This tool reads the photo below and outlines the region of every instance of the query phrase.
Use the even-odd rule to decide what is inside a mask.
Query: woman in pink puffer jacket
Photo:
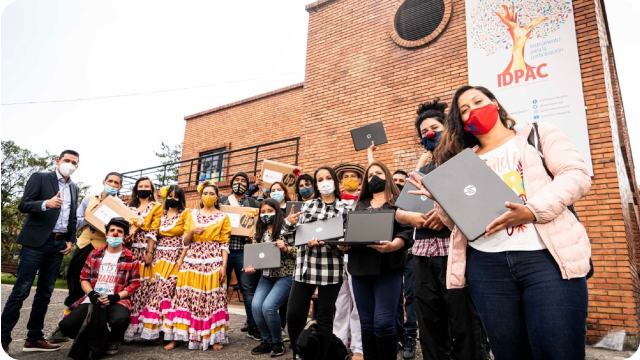
[[[590,243],[585,229],[567,207],[588,193],[591,182],[584,160],[570,140],[554,126],[546,123],[539,123],[540,142],[546,164],[553,177],[549,177],[543,165],[540,155],[526,140],[532,129],[531,123],[518,128],[491,92],[483,87],[465,86],[457,90],[452,101],[452,108],[445,121],[445,129],[435,153],[437,163],[442,164],[466,148],[471,147],[520,197],[526,205],[505,203],[505,213],[488,226],[485,236],[470,243],[440,206],[436,204],[436,211],[441,220],[452,230],[447,271],[447,288],[468,287],[488,335],[495,359],[585,359],[585,328],[588,299],[586,276],[590,268]],[[411,182],[419,188],[419,192],[432,197],[416,177]]]

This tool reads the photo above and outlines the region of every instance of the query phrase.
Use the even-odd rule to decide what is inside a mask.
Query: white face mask
[[[321,194],[325,196],[331,195],[334,192],[335,188],[334,181],[332,180],[325,180],[319,183],[318,184],[318,188]]]
[[[61,163],[59,167],[59,171],[62,176],[65,177],[71,176],[76,170],[76,168],[73,164],[69,163]]]

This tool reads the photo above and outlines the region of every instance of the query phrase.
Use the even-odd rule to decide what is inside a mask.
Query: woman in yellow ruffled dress
[[[231,232],[231,224],[228,216],[220,211],[217,201],[219,194],[217,186],[211,182],[206,181],[197,188],[201,196],[201,210],[192,210],[184,225],[184,244],[190,246],[179,271],[175,294],[171,309],[167,312],[164,322],[164,339],[172,341],[164,347],[168,350],[174,349],[178,340],[188,342],[189,349],[199,349],[206,350],[211,344],[214,350],[220,350],[228,341],[229,315],[227,307],[225,278],[228,255],[228,245]]]
[[[178,272],[187,251],[187,247],[183,245],[184,226],[191,213],[186,207],[186,201],[183,189],[177,185],[161,187],[160,193],[164,202],[158,238],[153,259],[149,301],[146,307],[142,309],[138,318],[141,325],[141,338],[149,340],[156,340],[156,344],[161,344],[163,339],[162,326],[164,318],[171,307],[171,303],[175,294]]]
[[[141,310],[144,309],[150,300],[153,253],[159,230],[161,219],[163,213],[162,206],[159,202],[155,201],[155,187],[152,181],[147,177],[140,177],[135,184],[128,205],[137,215],[131,218],[131,224],[138,227],[136,232],[130,235],[127,244],[139,262],[141,286],[134,293],[131,297],[132,306],[130,318],[131,322],[125,333],[124,340],[129,342],[142,332],[142,326],[139,320]]]

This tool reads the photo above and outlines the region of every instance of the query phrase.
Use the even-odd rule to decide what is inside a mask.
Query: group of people
[[[130,219],[114,218],[102,229],[95,229],[83,219],[108,196],[116,196],[122,187],[122,176],[114,172],[105,176],[103,192],[85,198],[76,211],[78,189],[69,178],[80,162],[77,151],[65,151],[60,155],[55,172],[34,174],[27,183],[19,209],[28,215],[17,241],[22,245],[17,281],[2,313],[2,345],[7,353],[12,331],[37,272],[38,281],[23,351],[56,351],[60,346],[52,343],[64,337],[76,339],[70,355],[75,358],[117,354],[121,341],[152,340],[170,350],[186,342],[189,349],[221,349],[228,341],[227,280],[234,271],[245,303],[247,336],[261,342],[250,353],[280,356],[287,352],[284,342],[290,339],[293,358],[326,359],[334,333],[352,351],[354,359],[395,359],[399,350],[405,359],[414,358],[418,332],[424,359],[487,359],[490,350],[496,359],[584,359],[588,294],[586,280],[590,267],[590,244],[585,229],[569,208],[590,190],[590,179],[585,162],[567,136],[547,123],[518,125],[488,89],[466,85],[455,92],[448,113],[446,104],[437,99],[420,105],[413,123],[425,151],[412,173],[390,168],[375,159],[376,146],[369,147],[367,167],[354,163],[317,167],[312,174],[299,174],[293,195],[281,181],[266,188],[260,179],[251,185],[247,173],[237,172],[230,180],[231,194],[222,197],[216,184],[208,180],[199,185],[200,208],[187,210],[184,191],[176,184],[160,189],[162,201],[157,201],[153,181],[144,177],[137,180],[127,204],[137,215]],[[470,243],[439,204],[426,213],[407,211],[394,206],[406,182],[417,188],[408,193],[433,198],[420,178],[469,147],[522,198],[525,205],[505,203],[505,213],[487,226],[485,236]],[[349,211],[395,210],[393,236],[377,245],[353,246],[329,245],[313,237],[303,246],[295,246],[296,225],[340,217],[345,225]],[[76,243],[68,273],[69,295],[59,329],[46,341],[41,328],[62,257]],[[271,243],[281,251],[281,267],[261,270],[243,262],[244,246],[251,243]],[[220,204],[260,209],[253,237],[233,236],[229,217],[220,210]],[[308,355],[297,341],[306,326],[314,293],[314,316],[320,341],[319,352]],[[285,211],[290,200],[304,201],[300,210]],[[528,141],[534,131],[541,148],[537,149]],[[83,231],[76,242],[75,228]]]

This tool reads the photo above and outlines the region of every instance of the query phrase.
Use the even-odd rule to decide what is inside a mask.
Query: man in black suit
[[[69,253],[75,241],[76,223],[76,211],[78,199],[78,187],[71,181],[70,176],[77,168],[80,154],[72,150],[64,150],[56,161],[57,169],[52,172],[34,173],[28,180],[18,209],[27,216],[16,242],[22,246],[16,282],[3,310],[1,320],[1,340],[3,348],[8,355],[11,338],[11,332],[19,320],[20,312],[23,302],[29,295],[33,281],[38,274],[37,286],[27,327],[28,331],[27,338],[22,352],[49,351],[60,350],[60,345],[51,344],[44,340],[43,328],[45,316],[60,268],[63,256]]]

